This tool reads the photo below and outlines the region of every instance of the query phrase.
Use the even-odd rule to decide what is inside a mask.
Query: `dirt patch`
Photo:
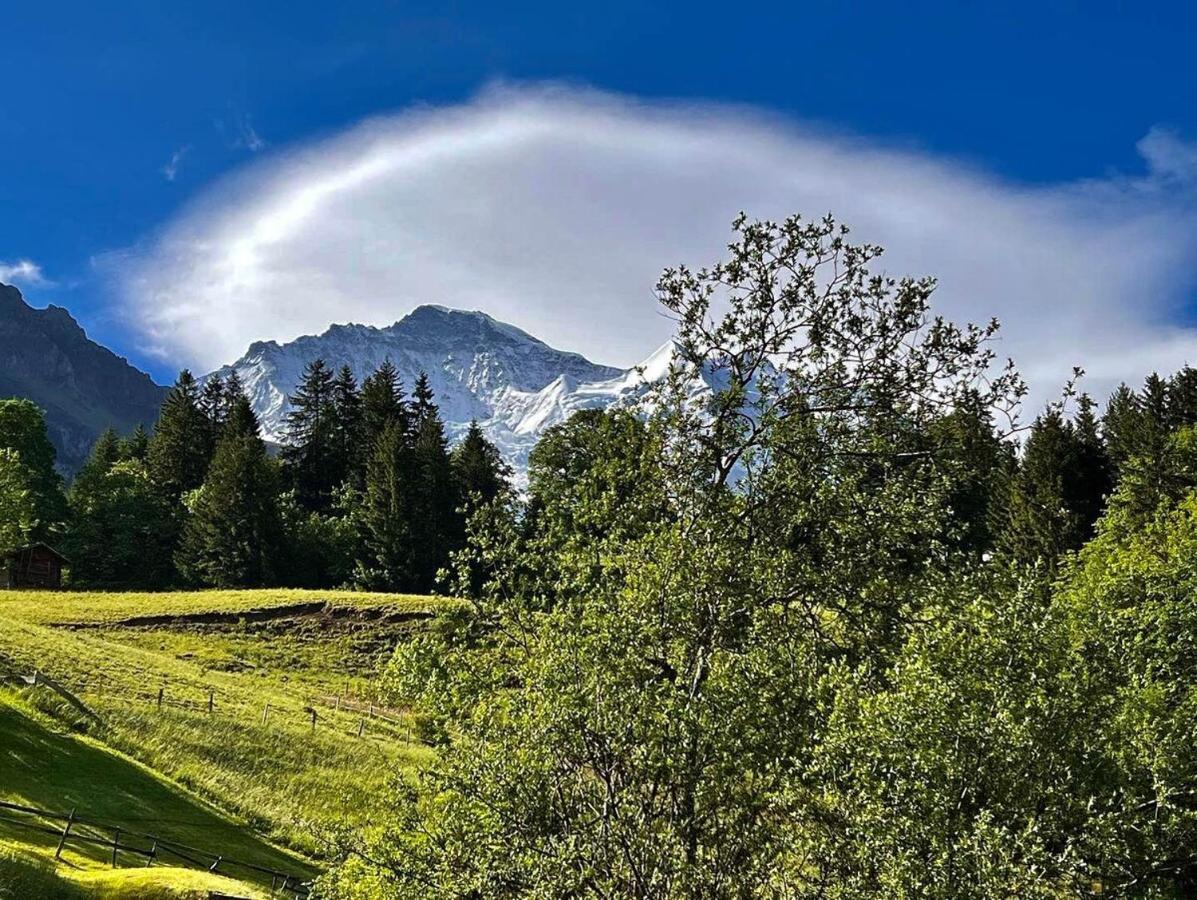
[[[123,628],[184,628],[199,626],[239,625],[249,623],[283,622],[287,620],[308,621],[315,619],[345,621],[376,622],[392,624],[426,621],[434,617],[434,613],[425,610],[402,611],[381,607],[367,608],[337,607],[322,601],[252,609],[234,612],[216,611],[199,613],[146,615],[105,622],[77,622],[57,623],[57,627],[73,630]]]

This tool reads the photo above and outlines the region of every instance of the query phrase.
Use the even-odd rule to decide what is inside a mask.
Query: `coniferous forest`
[[[397,647],[382,676],[387,697],[420,711],[437,753],[418,779],[398,779],[385,823],[337,836],[335,867],[317,884],[320,896],[745,898],[1191,896],[1197,891],[1197,594],[1197,369],[1150,376],[1095,403],[1081,373],[1026,424],[1014,415],[1027,391],[1015,367],[995,358],[998,325],[956,325],[934,315],[933,280],[880,275],[879,248],[855,243],[834,219],[739,220],[725,259],[705,269],[666,269],[656,295],[676,324],[677,362],[637,409],[585,410],[549,432],[532,453],[527,494],[511,489],[508,469],[476,424],[451,448],[426,378],[406,387],[387,364],[363,378],[313,359],[293,397],[286,444],[272,456],[239,381],[178,376],[152,433],[105,434],[64,494],[38,410],[26,401],[0,402],[0,541],[53,538],[70,558],[72,584],[103,588],[288,585],[455,594],[468,602]],[[696,402],[694,376],[715,370],[719,390]]]

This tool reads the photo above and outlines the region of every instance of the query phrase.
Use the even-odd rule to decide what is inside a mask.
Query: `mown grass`
[[[201,592],[192,593],[114,594],[0,592],[0,675],[42,671],[69,687],[104,720],[101,727],[72,712],[41,687],[31,697],[50,712],[200,796],[236,822],[275,842],[318,859],[326,847],[320,838],[332,828],[366,823],[395,781],[428,761],[432,750],[411,739],[410,718],[389,710],[392,721],[332,705],[334,696],[348,697],[363,705],[372,702],[378,666],[410,630],[427,624],[397,616],[361,620],[325,616],[204,626],[133,628],[111,624],[146,615],[185,616],[208,612],[240,612],[323,600],[338,609],[434,613],[454,601],[409,596],[296,591]],[[116,824],[129,815],[129,796],[108,811]],[[103,788],[74,804],[93,815]],[[43,793],[43,806],[63,807],[50,790]],[[0,796],[4,792],[3,759],[0,755]],[[311,709],[317,712],[316,728],[311,725]]]
[[[435,612],[456,601],[419,595],[371,593],[336,590],[269,589],[265,590],[224,590],[145,592],[20,591],[0,590],[0,616],[37,624],[91,624],[112,623],[140,616],[173,615],[193,615],[207,613],[240,613],[306,603],[324,602],[333,607],[356,610],[386,608],[401,612]]]

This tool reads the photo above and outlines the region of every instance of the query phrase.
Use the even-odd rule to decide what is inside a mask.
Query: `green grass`
[[[336,590],[269,589],[265,590],[224,590],[145,592],[13,591],[0,590],[0,617],[40,624],[111,623],[134,617],[153,615],[191,615],[211,612],[234,613],[306,603],[324,602],[335,608],[363,610],[385,608],[401,612],[435,612],[456,601],[426,596],[359,592]]]
[[[205,872],[175,867],[159,867],[116,870],[67,864],[55,865],[51,854],[0,838],[0,900],[202,900],[214,892],[257,900],[266,900],[268,893],[244,882]]]
[[[103,743],[170,780],[183,795],[204,801],[231,826],[267,846],[276,842],[318,860],[326,846],[321,839],[333,828],[365,824],[397,779],[412,773],[431,758],[430,749],[410,739],[413,723],[403,711],[386,711],[392,722],[325,703],[336,694],[364,705],[376,701],[376,675],[396,643],[428,622],[409,613],[433,613],[455,602],[423,596],[289,591],[217,591],[132,594],[61,592],[0,592],[0,676],[41,670],[79,695],[104,721],[99,727],[71,710],[44,687],[24,692],[26,701],[90,736],[73,740],[98,752]],[[198,613],[238,613],[318,601],[338,614],[210,623],[182,621],[150,628],[114,624],[141,616],[193,616]],[[43,773],[37,805],[49,808],[79,807],[95,819],[101,796]],[[113,805],[100,807],[115,824],[137,817],[133,791],[118,791]],[[7,790],[9,757],[0,751],[0,797]],[[317,709],[317,728],[312,729],[309,709]],[[363,738],[357,737],[362,718],[367,719]]]
[[[0,695],[0,800],[66,814],[73,808],[81,818],[125,828],[125,842],[148,849],[149,839],[128,832],[156,835],[234,859],[311,878],[317,870],[310,862],[273,846],[193,794],[165,780],[151,770],[89,738],[67,733],[9,691]],[[86,890],[85,895],[121,896],[118,885],[139,881],[144,885],[204,883],[169,867],[135,877],[121,870],[111,871],[111,851],[103,847],[67,841],[60,876]],[[36,893],[31,885],[52,879],[43,871],[57,845],[57,836],[21,826],[18,821],[60,829],[61,823],[0,811],[7,819],[0,822],[0,841],[8,848],[4,856],[9,880],[24,885],[24,895]],[[117,862],[146,872],[142,858],[126,852]],[[76,828],[78,833],[111,838],[113,833],[90,824]],[[231,873],[256,880],[246,869]],[[123,896],[143,896],[129,891]]]

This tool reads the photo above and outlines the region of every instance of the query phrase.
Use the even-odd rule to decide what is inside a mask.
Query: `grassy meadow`
[[[413,736],[413,721],[404,711],[373,708],[377,672],[396,644],[453,601],[424,597],[325,591],[261,590],[138,594],[62,592],[0,592],[0,673],[12,686],[0,694],[0,800],[64,811],[77,806],[80,815],[145,832],[152,823],[173,840],[276,868],[315,872],[331,828],[365,823],[398,774],[416,770],[432,753]],[[77,695],[102,721],[90,721],[46,688],[22,688],[15,677],[41,671]],[[9,844],[22,839],[18,829],[0,833]]]

